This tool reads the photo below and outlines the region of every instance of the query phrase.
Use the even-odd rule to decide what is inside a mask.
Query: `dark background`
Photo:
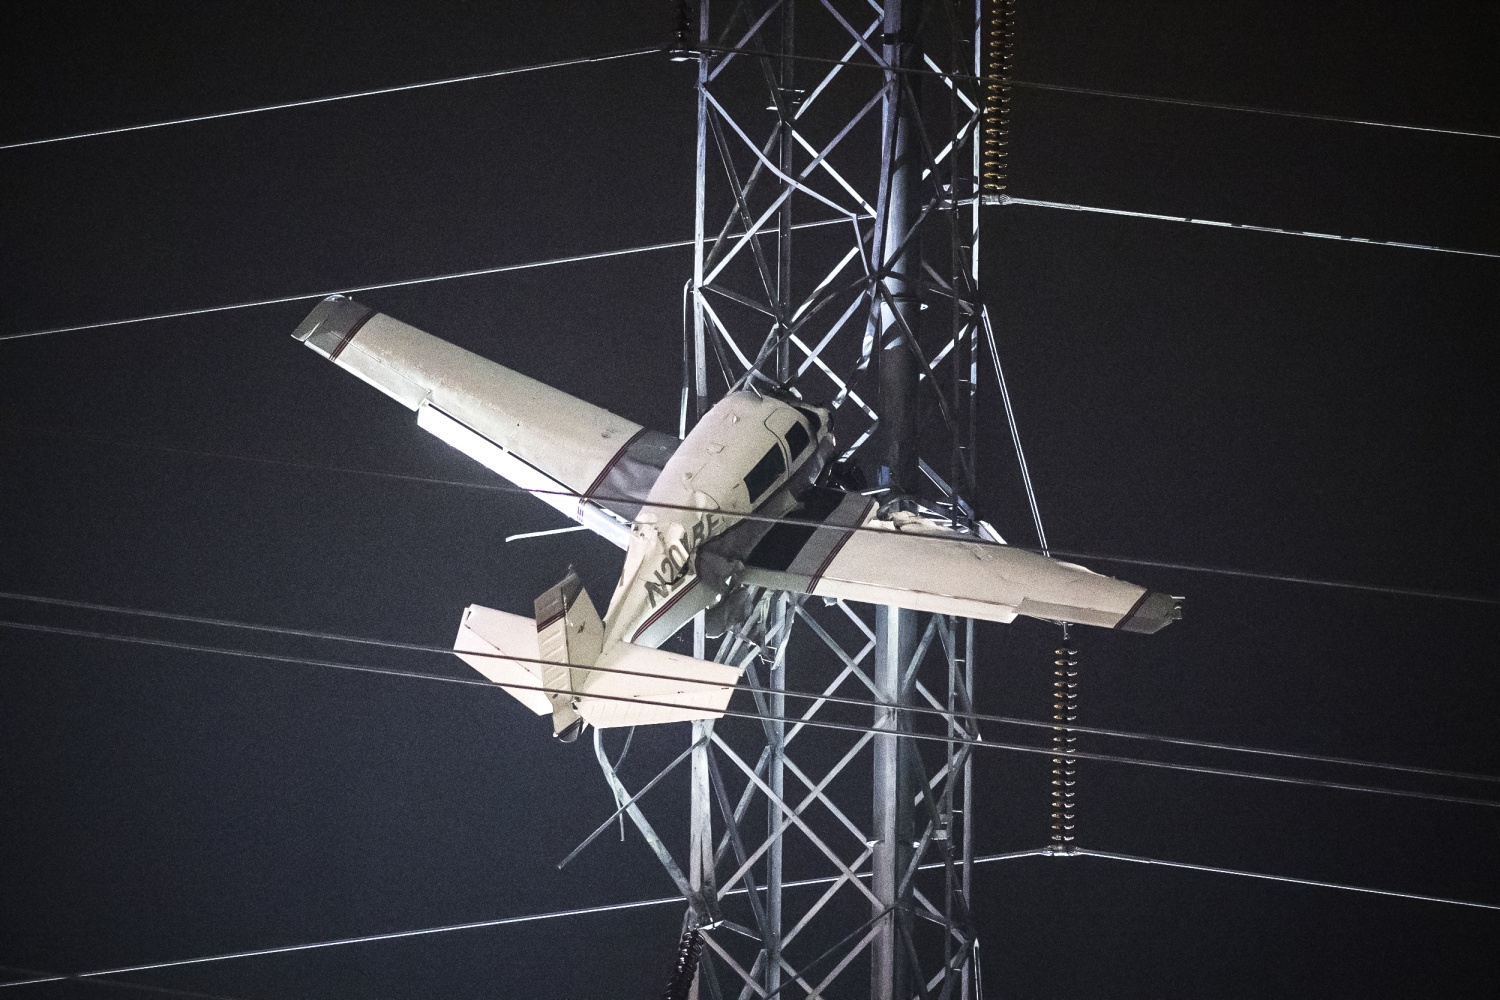
[[[0,964],[72,971],[669,895],[672,887],[637,838],[605,838],[563,873],[553,866],[613,806],[586,746],[556,746],[526,711],[499,692],[0,630]],[[987,209],[986,285],[1051,542],[1064,549],[1496,596],[1495,260],[1025,208]],[[505,546],[504,535],[564,523],[541,503],[501,492],[212,457],[211,452],[486,484],[484,472],[412,427],[409,414],[287,339],[308,303],[0,343],[0,587],[11,591],[441,645],[467,602],[521,611],[573,561],[597,594],[619,568],[615,549],[578,533]],[[692,225],[693,71],[652,57],[0,153],[1,333],[372,283],[687,237]],[[1096,567],[1188,598],[1188,619],[1155,637],[1083,634],[1083,721],[1200,738],[1497,773],[1494,607],[1094,563]],[[1098,860],[1040,858],[981,866],[976,886],[989,996],[1493,996],[1496,913]],[[0,27],[0,143],[664,43],[670,4],[259,4],[8,5]],[[1019,90],[1011,192],[1029,197],[1500,252],[1500,142]],[[1495,5],[1022,3],[1018,78],[1500,133],[1494,73],[1500,11]],[[1081,775],[1080,844],[1100,849],[1489,902],[1500,901],[1494,810],[1093,764]],[[684,249],[361,295],[370,304],[645,424],[675,429]],[[142,974],[139,981],[241,997],[649,997],[664,988],[681,911],[665,907]],[[1046,836],[1045,768],[1033,758],[981,755],[981,852],[1038,846]],[[982,626],[982,709],[1045,718],[1053,629]],[[348,651],[5,602],[0,618],[350,659]],[[1017,542],[1031,540],[997,400],[985,399],[983,512]],[[679,726],[641,735],[634,779],[683,744]],[[18,988],[17,997],[96,996],[117,988],[78,983]],[[445,661],[370,655],[359,660],[464,676]],[[1172,752],[1171,758],[1272,770],[1271,763]],[[1408,787],[1484,795],[1486,786],[1405,780]],[[1303,765],[1282,773],[1404,783]],[[653,816],[682,816],[680,790],[667,789]]]

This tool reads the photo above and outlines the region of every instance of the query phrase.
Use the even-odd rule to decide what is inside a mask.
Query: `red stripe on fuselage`
[[[699,582],[695,575],[693,580],[676,594],[670,598],[640,626],[634,632],[631,637],[632,642],[656,622],[684,596],[696,586]]]

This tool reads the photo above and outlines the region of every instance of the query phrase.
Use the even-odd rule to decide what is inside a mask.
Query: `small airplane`
[[[457,655],[538,715],[552,715],[554,736],[571,743],[587,725],[606,728],[721,717],[740,677],[740,669],[657,648],[702,611],[712,636],[743,623],[751,610],[751,588],[766,588],[1009,623],[1019,615],[1151,634],[1181,616],[1180,600],[1067,563],[981,538],[918,512],[885,508],[870,496],[831,484],[835,445],[828,409],[753,391],[730,392],[682,440],[643,427],[337,294],[318,303],[292,336],[417,413],[417,425],[626,551],[621,577],[602,619],[574,571],[534,601],[534,619],[472,604],[463,613],[454,646]]]

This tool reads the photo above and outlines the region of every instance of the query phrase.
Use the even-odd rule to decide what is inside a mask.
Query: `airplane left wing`
[[[675,437],[653,431],[371,309],[344,296],[331,296],[317,305],[292,336],[418,414],[418,425],[622,548],[629,546],[630,526],[665,463],[679,443]],[[620,499],[580,500],[577,494]]]
[[[815,595],[1002,622],[1012,622],[1017,615],[1146,633],[1155,632],[1181,616],[1178,599],[1079,566],[1009,546],[985,542],[912,514],[897,514],[893,520],[876,519],[876,503],[863,495],[821,488],[809,492],[781,523],[743,521],[702,547],[699,556],[699,574],[715,579]]]

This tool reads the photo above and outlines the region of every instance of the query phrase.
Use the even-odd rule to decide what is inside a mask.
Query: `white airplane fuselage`
[[[795,505],[794,491],[818,478],[834,447],[827,410],[742,391],[727,395],[696,424],[663,468],[633,526],[621,577],[604,620],[607,639],[656,648],[696,614],[720,601],[734,581],[699,579],[695,557],[701,545],[739,522],[746,513],[779,518]]]

